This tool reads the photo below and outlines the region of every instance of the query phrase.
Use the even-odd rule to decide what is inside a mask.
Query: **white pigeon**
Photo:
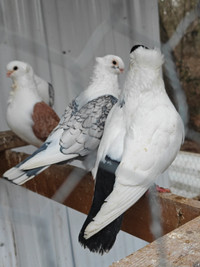
[[[46,139],[50,133],[58,124],[60,119],[55,112],[50,106],[46,104],[38,94],[37,87],[35,80],[34,73],[32,67],[26,63],[19,61],[11,61],[7,66],[7,76],[12,79],[12,89],[9,96],[8,103],[7,112],[6,117],[8,125],[18,136],[29,144],[39,147]]]
[[[108,252],[114,244],[117,234],[120,230],[123,214],[130,207],[144,194],[156,179],[160,175],[168,168],[175,158],[179,150],[184,138],[184,127],[181,119],[166,93],[161,73],[161,69],[163,62],[163,57],[159,50],[155,49],[147,49],[146,47],[137,45],[132,48],[130,55],[130,64],[123,90],[118,102],[110,112],[105,125],[103,136],[101,140],[97,154],[97,159],[93,173],[96,178],[95,192],[91,209],[79,235],[79,240],[82,245],[91,251],[101,253]]]
[[[96,152],[103,133],[105,121],[109,112],[115,103],[117,102],[120,91],[118,83],[118,76],[124,69],[124,63],[120,57],[113,55],[108,55],[104,57],[96,57],[96,63],[89,87],[76,97],[66,109],[61,119],[59,124],[53,131],[47,139],[45,143],[29,157],[15,167],[5,172],[3,176],[8,179],[17,184],[22,184],[31,179],[50,165],[61,162],[65,162],[75,158],[79,158],[84,161],[86,156],[93,155],[93,164],[84,167],[89,170],[94,167]]]

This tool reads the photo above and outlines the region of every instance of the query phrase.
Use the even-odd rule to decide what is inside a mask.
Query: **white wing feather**
[[[124,123],[125,121],[123,117],[123,112],[118,102],[112,109],[109,114],[106,121],[103,136],[100,143],[98,150],[97,159],[94,167],[92,171],[93,176],[95,179],[100,161],[104,161],[106,155],[110,157],[111,158],[113,158],[112,154],[113,156],[114,154],[114,158],[116,161],[120,161],[122,156],[125,132],[125,128]]]
[[[89,238],[98,232],[122,214],[130,207],[146,192],[147,188],[145,187],[136,186],[132,187],[123,185],[118,183],[115,183],[115,185],[114,189],[107,199],[105,201],[100,210],[97,214],[93,219],[94,221],[91,222],[86,228],[84,233],[84,237],[87,239]]]
[[[46,81],[41,78],[35,74],[34,73],[34,77],[36,84],[38,92],[38,93],[44,102],[52,107],[54,103],[54,90],[53,86]]]
[[[21,168],[19,169],[26,170],[41,167],[47,165],[51,165],[60,162],[65,161],[72,158],[76,156],[78,154],[71,154],[67,155],[63,154],[60,150],[60,146],[59,141],[61,136],[63,132],[63,130],[61,127],[60,129],[56,129],[58,130],[53,132],[55,133],[49,137],[45,143],[49,143],[48,147],[44,150],[35,155],[19,167]]]

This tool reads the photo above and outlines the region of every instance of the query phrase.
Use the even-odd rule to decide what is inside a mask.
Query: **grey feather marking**
[[[59,124],[55,129],[53,132],[57,129],[65,128],[64,127],[64,125],[69,122],[70,118],[75,114],[78,112],[78,106],[75,100],[73,100],[66,108],[60,120]]]
[[[52,107],[54,104],[54,100],[55,96],[54,89],[51,83],[48,83],[49,87],[48,86],[49,96],[49,105]]]
[[[75,104],[71,105],[71,116],[66,116],[63,122],[63,126],[64,131],[60,141],[61,149],[62,153],[67,154],[72,153],[76,153],[81,156],[85,156],[92,150],[97,148],[103,133],[105,122],[110,110],[117,101],[115,97],[111,95],[105,95],[97,98],[89,102],[85,105],[79,110]]]

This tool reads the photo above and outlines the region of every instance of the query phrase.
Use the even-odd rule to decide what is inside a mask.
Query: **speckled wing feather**
[[[85,105],[78,111],[73,114],[70,119],[66,118],[66,120],[63,127],[64,131],[60,141],[61,150],[63,154],[77,153],[81,156],[88,154],[88,151],[96,149],[98,146],[103,133],[105,121],[109,112],[113,106],[117,101],[117,99],[111,95],[104,95],[93,100],[89,102]]]
[[[64,128],[66,124],[75,113],[78,112],[78,106],[76,102],[76,100],[73,100],[66,108],[63,114],[59,123],[59,128]]]

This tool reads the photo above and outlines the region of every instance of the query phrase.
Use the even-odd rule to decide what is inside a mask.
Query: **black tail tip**
[[[83,227],[80,232],[79,237],[79,241],[81,245],[85,248],[88,248],[91,252],[96,253],[98,253],[102,255],[105,253],[108,253],[113,246],[115,242],[117,235],[119,232],[120,231],[123,218],[123,214],[120,216],[104,228],[94,235],[88,239],[85,239],[84,237],[85,225]]]
[[[81,232],[79,235],[79,241],[82,247],[83,246],[85,250],[86,248],[89,249],[90,252],[95,253],[99,253],[97,254],[103,255],[104,253],[108,253],[112,247],[114,243],[113,241],[111,245],[107,242],[104,241],[106,240],[101,240],[101,238],[99,238],[95,235],[92,237],[86,240]]]

